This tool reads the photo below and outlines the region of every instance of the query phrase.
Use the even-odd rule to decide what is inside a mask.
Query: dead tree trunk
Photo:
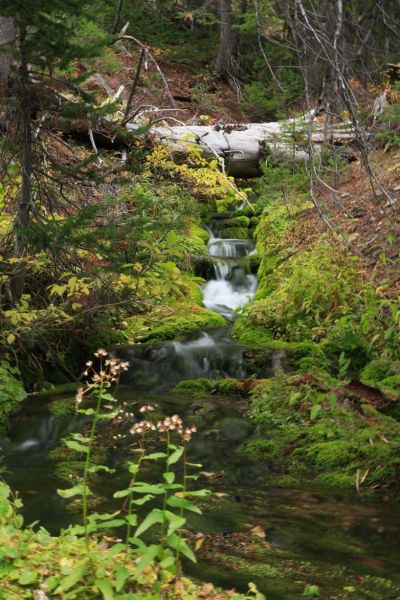
[[[20,78],[20,120],[19,129],[21,137],[20,148],[20,158],[22,173],[22,180],[19,198],[14,223],[14,257],[20,259],[24,258],[26,247],[26,236],[30,221],[31,200],[32,186],[32,144],[31,113],[32,107],[29,80],[28,63],[24,51],[26,32],[22,27],[19,34],[21,46],[21,63],[19,72]],[[11,289],[14,303],[18,301],[23,293],[25,281],[26,271],[25,267],[22,261],[17,264],[15,273],[12,279]]]
[[[232,5],[231,0],[219,0],[220,18],[220,42],[216,62],[216,69],[219,75],[222,80],[229,80],[230,75],[232,75],[234,71],[234,59],[236,50],[237,38],[237,32],[233,30],[232,13]]]
[[[7,90],[12,61],[11,54],[8,50],[14,44],[16,36],[16,28],[14,19],[10,17],[0,17],[0,98],[4,96]]]

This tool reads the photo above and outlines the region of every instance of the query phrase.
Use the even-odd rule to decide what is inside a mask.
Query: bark
[[[0,98],[4,96],[7,90],[10,72],[12,63],[12,59],[8,51],[15,41],[16,35],[16,28],[14,19],[10,17],[0,17]]]
[[[21,187],[14,224],[14,236],[15,240],[14,253],[14,258],[23,259],[26,248],[26,235],[30,222],[31,217],[30,212],[31,208],[32,178],[32,145],[31,112],[32,108],[29,81],[28,63],[24,54],[24,48],[26,32],[22,27],[20,32],[21,48],[20,85],[20,131],[21,135],[20,158],[22,173],[22,180]],[[18,301],[23,293],[26,273],[25,267],[22,261],[17,266],[16,271],[12,280],[11,288],[14,303]]]
[[[216,63],[216,69],[221,79],[228,80],[234,71],[234,59],[236,50],[237,38],[237,32],[233,31],[232,10],[232,5],[231,0],[219,0],[220,20],[220,41]]]

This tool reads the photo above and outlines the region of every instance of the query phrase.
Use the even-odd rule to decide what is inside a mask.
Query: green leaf
[[[113,497],[116,498],[123,498],[129,495],[134,492],[133,491],[132,488],[128,488],[128,489],[121,490],[114,492]]]
[[[156,460],[161,458],[165,458],[167,455],[166,453],[162,452],[158,452],[154,453],[151,453],[143,457],[143,460]]]
[[[75,496],[84,495],[85,491],[85,488],[83,484],[79,484],[77,485],[67,489],[57,489],[57,492],[61,497],[65,498],[69,498]],[[90,495],[90,490],[86,485],[86,495]]]
[[[109,520],[120,514],[121,510],[118,510],[112,513],[94,513],[89,516],[89,520],[90,522],[105,521]]]
[[[112,587],[108,580],[104,579],[96,579],[94,583],[95,583],[96,586],[101,592],[104,600],[112,600],[114,599],[114,595]]]
[[[96,525],[96,529],[107,528],[121,527],[121,526],[125,525],[125,519],[111,519],[113,520],[106,521],[99,523]]]
[[[186,493],[187,496],[196,497],[206,497],[211,495],[212,493],[210,490],[206,489],[202,489],[198,490],[194,490]]]
[[[150,563],[156,558],[160,551],[161,547],[155,544],[148,546],[144,552],[135,572],[135,577],[137,578]]]
[[[183,498],[175,496],[171,496],[167,501],[168,505],[174,508],[178,508],[191,511],[198,514],[202,514],[202,511],[194,504]]]
[[[137,484],[131,488],[130,489],[136,493],[145,494],[149,493],[150,494],[155,494],[155,495],[164,493],[164,488],[162,484],[153,484],[155,485],[147,484]]]
[[[38,577],[38,573],[34,570],[30,569],[23,569],[20,574],[18,580],[18,582],[22,585],[28,585],[36,581]]]
[[[166,539],[168,546],[175,549],[180,551],[180,553],[190,560],[195,563],[197,562],[196,558],[193,552],[186,542],[176,534],[170,534]]]
[[[175,231],[173,230],[171,230],[167,233],[166,240],[168,247],[171,247],[175,245],[177,241],[177,235]]]
[[[164,516],[163,512],[159,509],[153,509],[145,518],[142,522],[137,529],[135,533],[135,537],[138,537],[148,529],[154,525],[158,523],[162,523],[164,520]]]
[[[132,526],[136,526],[138,518],[136,514],[130,514],[125,517],[127,522]]]
[[[65,445],[69,448],[76,451],[87,454],[89,450],[89,448],[78,442],[73,440],[64,440]]]
[[[170,511],[166,510],[165,513],[165,517],[168,521],[169,523],[168,532],[167,536],[173,533],[178,529],[182,527],[186,522],[186,518],[178,515]]]
[[[168,457],[167,462],[168,465],[171,465],[179,461],[184,451],[184,449],[183,447],[179,447]]]
[[[60,594],[63,592],[65,592],[71,588],[77,583],[83,579],[88,570],[88,564],[85,560],[85,562],[78,564],[72,571],[72,572],[63,579],[58,587],[55,591],[56,594]]]
[[[319,597],[320,593],[320,589],[318,585],[315,585],[307,584],[303,592],[303,596],[306,596],[310,597],[315,598]]]
[[[118,593],[122,590],[126,580],[127,580],[130,574],[129,570],[124,566],[122,565],[117,568],[115,575],[116,575],[116,583],[115,588]]]
[[[331,412],[333,413],[337,405],[337,399],[336,395],[332,394],[329,397],[329,404]]]
[[[294,406],[297,404],[302,397],[302,394],[299,392],[295,392],[291,394],[289,398],[289,406],[293,407]]]
[[[134,500],[132,500],[132,504],[139,506],[143,505],[154,498],[154,495],[150,494],[146,494],[146,495],[140,498],[138,498]]]
[[[319,404],[314,404],[311,409],[310,414],[310,419],[313,420],[316,418],[321,410],[321,405]]]
[[[88,471],[91,473],[104,472],[111,474],[115,473],[115,469],[107,467],[108,466],[102,465],[91,465],[88,469]]]
[[[167,472],[163,473],[163,477],[165,481],[169,484],[171,484],[174,482],[175,478],[175,473],[171,472]]]

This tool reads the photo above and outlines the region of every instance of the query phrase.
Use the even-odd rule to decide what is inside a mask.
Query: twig
[[[122,124],[123,126],[126,122],[127,117],[128,118],[134,95],[135,94],[140,75],[141,69],[146,56],[146,48],[142,47],[140,55],[139,61],[129,94]]]
[[[154,57],[145,45],[133,36],[129,35],[120,35],[115,41],[121,40],[122,39],[132,41],[138,45],[143,49],[145,49],[147,54],[154,64],[164,84],[167,93],[171,101],[171,104],[176,108],[176,104],[174,99],[169,88],[167,81],[158,63]]]

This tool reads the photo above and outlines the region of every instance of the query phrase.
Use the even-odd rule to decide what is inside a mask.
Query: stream
[[[393,501],[365,501],[353,494],[318,490],[269,487],[266,466],[252,462],[236,449],[255,432],[255,425],[245,417],[247,401],[218,396],[198,397],[170,391],[179,381],[204,377],[217,380],[229,377],[246,377],[242,346],[231,338],[230,325],[242,307],[254,297],[258,279],[246,270],[244,259],[255,250],[252,240],[220,239],[209,230],[208,250],[214,265],[215,277],[206,282],[202,289],[204,306],[226,317],[227,327],[183,334],[173,340],[148,346],[140,344],[118,348],[118,355],[130,361],[130,369],[119,388],[118,399],[133,411],[142,404],[153,403],[162,415],[178,414],[199,429],[189,446],[190,462],[202,464],[200,485],[219,493],[202,504],[203,514],[190,517],[188,528],[217,540],[217,551],[200,552],[198,565],[185,565],[185,572],[203,580],[245,591],[249,581],[254,581],[270,600],[295,600],[303,597],[304,581],[312,580],[332,595],[347,585],[354,585],[360,575],[388,578],[400,589],[400,538],[399,505]],[[53,533],[80,519],[79,515],[66,509],[65,501],[57,495],[56,488],[65,487],[54,475],[55,462],[48,452],[58,446],[61,438],[79,427],[78,417],[50,414],[47,401],[29,400],[12,420],[8,437],[2,441],[7,482],[22,495],[24,506],[23,513],[27,523],[38,521]],[[112,498],[113,490],[125,487],[127,475],[121,464],[126,456],[128,439],[122,436],[108,457],[110,465],[117,468],[115,475],[101,480],[99,487],[102,498]],[[242,536],[255,526],[265,533],[265,555],[247,551],[245,565],[240,549],[245,543]],[[364,598],[400,598],[382,591],[382,596],[371,595]],[[125,422],[120,433],[126,433],[132,423]]]

